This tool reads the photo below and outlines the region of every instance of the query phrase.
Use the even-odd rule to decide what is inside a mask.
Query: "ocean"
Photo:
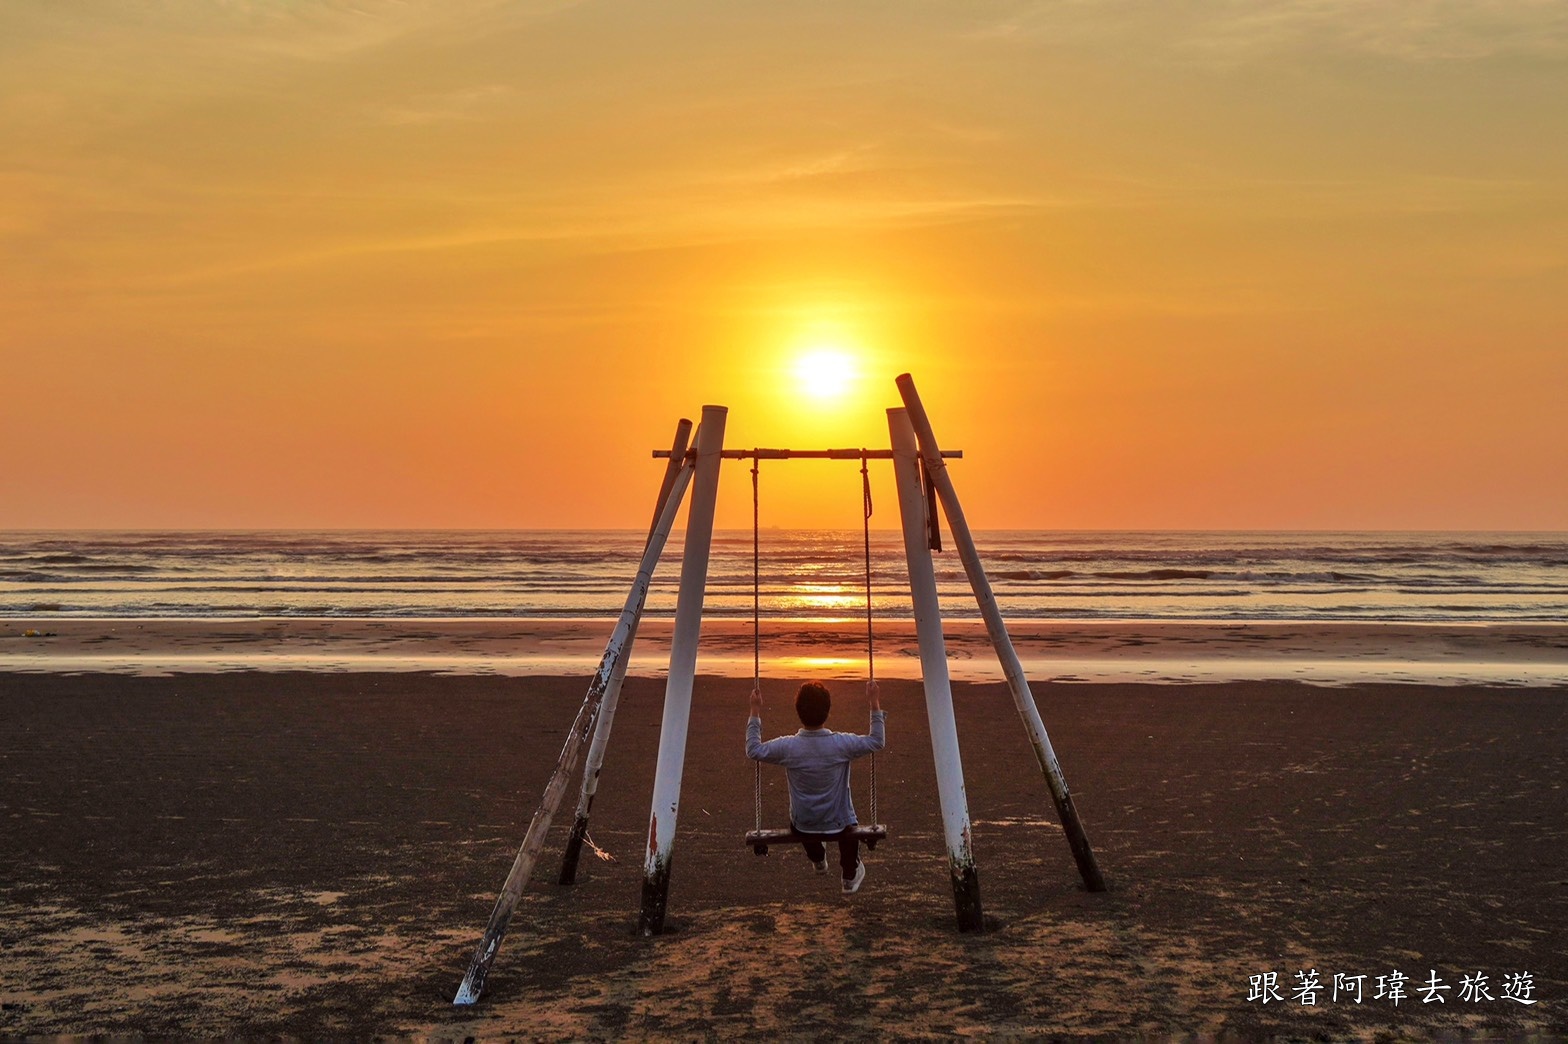
[[[0,534],[0,616],[33,618],[599,618],[619,612],[644,543],[641,531],[13,531]],[[1560,623],[1568,621],[1568,533],[1220,532],[984,531],[975,537],[1006,618],[1081,621],[1374,621],[1429,623]],[[761,536],[760,609],[764,618],[825,621],[860,618],[866,609],[860,532],[765,530]],[[752,611],[752,533],[732,530],[715,534],[704,613],[712,617],[748,618]],[[872,533],[873,612],[880,619],[908,619],[912,613],[899,533]],[[949,545],[935,557],[944,615],[955,620],[977,617],[959,559]],[[682,534],[674,534],[656,576],[645,610],[650,617],[673,616]]]

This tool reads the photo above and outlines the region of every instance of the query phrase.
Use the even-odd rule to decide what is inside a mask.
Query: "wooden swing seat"
[[[747,832],[744,843],[751,847],[756,855],[766,856],[770,845],[800,843],[804,838],[792,829],[761,829]],[[885,824],[859,824],[848,829],[849,835],[866,844],[869,849],[874,849],[879,841],[886,839],[888,832]]]

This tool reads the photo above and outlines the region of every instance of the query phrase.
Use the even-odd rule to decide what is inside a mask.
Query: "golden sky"
[[[967,451],[954,479],[977,528],[1568,528],[1568,4],[1530,0],[1280,0],[1273,2],[598,3],[10,0],[0,18],[0,527],[644,526],[661,470],[648,454],[706,402],[730,405],[729,445],[884,445],[896,373],[913,371],[944,444]],[[765,524],[858,526],[856,466],[802,463],[765,469]],[[815,396],[797,372],[808,352],[836,352],[849,368],[838,396]],[[719,524],[750,525],[745,465],[726,467]],[[895,522],[887,476],[879,476],[879,525]]]

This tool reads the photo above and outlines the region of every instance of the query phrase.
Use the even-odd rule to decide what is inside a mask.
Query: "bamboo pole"
[[[618,659],[603,697],[598,721],[588,750],[574,823],[564,851],[558,884],[574,885],[582,845],[587,837],[590,815],[623,684],[635,642],[639,621],[634,620],[623,655]],[[690,420],[682,418],[678,423],[650,525],[648,539],[652,538],[684,458],[692,427]]]
[[[935,577],[927,536],[926,501],[920,487],[916,436],[903,409],[889,409],[888,414],[895,475],[933,753],[959,931],[983,931],[983,919],[977,873],[971,845],[970,824]]]
[[[610,679],[629,648],[629,637],[642,610],[654,570],[674,522],[679,505],[695,469],[687,465],[677,472],[664,509],[644,550],[638,572],[602,658],[545,789],[543,798],[531,821],[464,978],[452,1003],[469,1006],[478,1000],[509,923],[541,851],[552,819],[576,769],[584,743],[594,728]]]
[[[688,515],[649,825],[639,929],[645,937],[663,931],[688,728],[727,409],[720,406],[705,406],[697,435],[692,500]]]
[[[1103,892],[1107,888],[1076,809],[1015,649],[1007,631],[951,479],[911,376],[906,373],[895,378],[918,441],[927,476],[936,490],[987,629],[988,635],[999,659],[1018,712],[1023,721],[1050,790],[1071,849],[1086,888],[1092,892]]]

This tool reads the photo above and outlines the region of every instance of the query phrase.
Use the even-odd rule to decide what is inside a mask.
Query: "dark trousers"
[[[814,863],[822,862],[826,856],[826,843],[836,841],[839,849],[839,859],[842,875],[846,879],[852,879],[855,875],[859,859],[858,853],[859,841],[853,834],[853,827],[836,833],[821,834],[803,832],[794,827],[792,822],[792,828],[798,836],[809,859]]]

